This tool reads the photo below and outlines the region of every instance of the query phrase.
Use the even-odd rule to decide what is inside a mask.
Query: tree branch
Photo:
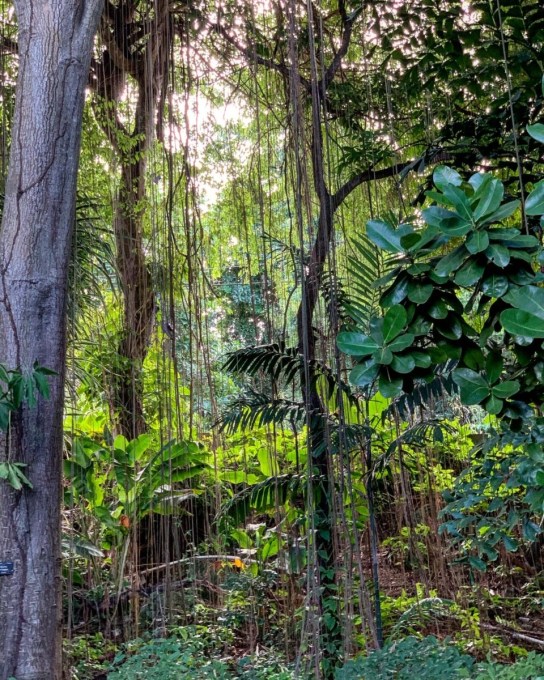
[[[351,194],[353,190],[363,183],[370,181],[393,177],[399,174],[409,166],[416,163],[419,159],[409,161],[378,170],[371,167],[359,173],[347,181],[333,194],[331,199],[333,212],[337,210],[345,199]]]

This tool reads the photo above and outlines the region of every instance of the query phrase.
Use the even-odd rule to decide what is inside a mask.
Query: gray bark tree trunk
[[[0,456],[23,463],[34,488],[16,491],[0,480],[0,561],[14,562],[14,575],[0,575],[0,680],[59,680],[61,676],[60,634],[61,630],[60,512],[61,494],[62,421],[65,357],[65,318],[67,271],[70,257],[83,104],[94,35],[104,0],[15,0],[19,29],[19,66],[16,107],[0,241],[0,363],[29,372],[35,361],[58,372],[51,382],[51,396],[31,409],[24,406],[13,420],[8,437],[0,441]]]

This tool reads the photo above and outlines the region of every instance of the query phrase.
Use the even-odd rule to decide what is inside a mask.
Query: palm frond
[[[401,420],[408,420],[412,416],[420,409],[435,405],[442,400],[446,396],[458,393],[458,388],[452,378],[452,371],[458,363],[453,360],[449,360],[443,364],[437,366],[434,379],[428,383],[422,383],[414,385],[412,391],[404,394],[393,401],[389,407],[383,411],[382,416],[383,421],[397,413]]]
[[[222,368],[230,372],[252,376],[263,373],[277,381],[281,376],[287,384],[292,383],[295,377],[300,373],[302,366],[302,358],[296,347],[287,347],[283,341],[264,345],[247,347],[227,354],[227,358]]]
[[[401,636],[419,631],[437,618],[446,618],[452,616],[452,608],[455,603],[451,600],[438,597],[428,597],[417,602],[406,610],[400,617],[391,630],[390,639],[396,639]]]
[[[99,206],[90,199],[79,197],[77,203],[72,255],[69,267],[69,276],[68,309],[71,316],[80,314],[88,309],[92,309],[103,296],[104,283],[111,290],[117,290],[115,255],[113,245],[113,233],[103,222],[100,216]]]
[[[219,421],[220,431],[224,431],[228,434],[232,434],[237,431],[274,424],[280,424],[287,421],[291,424],[304,424],[307,418],[305,404],[285,399],[273,399],[269,395],[251,390],[247,396],[241,397],[230,403]]]
[[[349,293],[344,302],[344,311],[358,327],[365,329],[371,316],[379,312],[380,287],[379,282],[385,277],[391,276],[399,267],[398,257],[386,257],[364,234],[350,241],[354,252],[348,256]]]
[[[259,483],[248,487],[236,494],[223,505],[217,518],[219,523],[223,523],[229,520],[237,526],[243,524],[252,513],[262,514],[278,506],[282,506],[289,500],[295,502],[303,495],[306,484],[306,476],[297,474],[287,474],[271,477]]]

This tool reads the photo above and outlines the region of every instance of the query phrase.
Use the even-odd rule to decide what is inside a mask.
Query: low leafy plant
[[[204,643],[196,638],[182,640],[174,638],[160,638],[145,642],[141,640],[135,641],[124,651],[117,654],[108,677],[111,680],[137,680],[141,679],[150,680],[201,680],[229,678],[233,676],[227,664],[220,660],[207,658],[204,652]]]
[[[509,666],[502,666],[490,662],[475,678],[475,680],[544,680],[544,655],[532,652],[524,658]]]
[[[387,642],[382,649],[374,652],[366,657],[350,661],[336,673],[336,680],[388,680],[393,677],[397,680],[455,680],[462,678],[469,678],[474,665],[474,658],[462,653],[454,645],[447,643],[442,643],[433,636],[426,637],[422,640],[409,636],[398,642]]]

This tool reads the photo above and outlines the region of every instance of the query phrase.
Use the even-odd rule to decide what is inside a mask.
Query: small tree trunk
[[[51,382],[51,397],[31,409],[24,407],[13,420],[9,435],[0,439],[0,457],[27,464],[25,471],[35,488],[15,491],[4,481],[0,481],[0,561],[14,562],[13,575],[0,577],[0,680],[58,680],[61,676],[61,617],[60,524],[63,396],[65,363],[65,318],[67,274],[70,257],[83,102],[94,35],[102,7],[102,0],[15,0],[19,24],[19,70],[14,125],[0,241],[0,361],[9,367],[30,371],[35,361],[58,372]]]

